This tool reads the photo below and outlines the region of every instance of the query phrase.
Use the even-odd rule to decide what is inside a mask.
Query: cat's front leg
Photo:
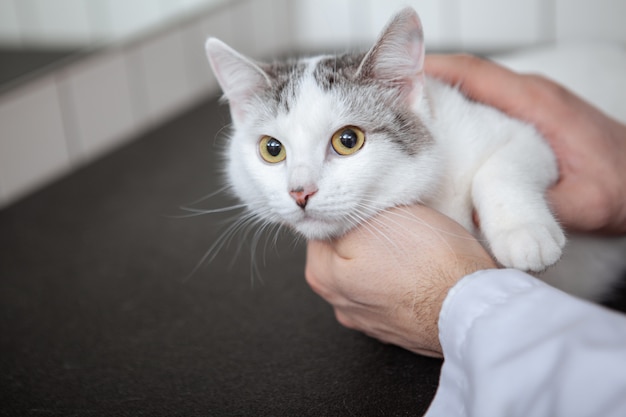
[[[490,249],[496,260],[504,266],[529,271],[541,271],[558,261],[561,256],[566,240],[563,230],[551,212],[545,197],[546,188],[557,178],[556,166],[550,150],[543,149],[529,153],[529,143],[510,143],[490,157],[477,172],[473,179],[472,194],[473,203],[479,218],[481,232],[486,239]]]

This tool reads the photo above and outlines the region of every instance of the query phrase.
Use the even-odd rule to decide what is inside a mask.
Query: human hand
[[[480,244],[459,224],[432,209],[422,206],[411,206],[395,208],[383,213],[338,239],[330,242],[312,241],[308,243],[306,278],[313,290],[333,305],[338,321],[347,327],[361,331],[384,342],[394,344],[419,354],[441,357],[442,353],[438,335],[438,320],[443,301],[451,287],[464,276],[479,270],[496,268],[495,262]]]
[[[463,92],[474,100],[493,106],[514,117],[532,123],[549,142],[559,162],[560,180],[550,191],[548,197],[560,221],[570,230],[617,234],[626,232],[626,126],[611,118],[559,85],[541,76],[517,74],[494,63],[467,55],[427,55],[424,68],[428,74],[451,84],[458,84]]]

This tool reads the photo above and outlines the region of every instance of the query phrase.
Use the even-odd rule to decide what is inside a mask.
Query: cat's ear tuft
[[[268,75],[261,69],[259,65],[239,53],[221,41],[215,38],[209,38],[205,44],[206,53],[210,64],[221,88],[231,107],[231,113],[234,119],[243,119],[244,115],[243,106],[251,97],[257,94],[261,91],[270,87],[271,81]]]
[[[412,8],[407,7],[394,16],[387,25],[372,48],[368,52],[361,63],[357,74],[362,77],[373,78],[387,83],[410,87],[418,87],[414,84],[421,82],[422,78],[424,58],[424,46],[422,25],[416,12]]]

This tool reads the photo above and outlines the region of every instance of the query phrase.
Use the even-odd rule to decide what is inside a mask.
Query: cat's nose
[[[303,209],[305,209],[306,206],[310,197],[314,195],[318,191],[317,188],[312,188],[298,187],[298,188],[291,190],[289,193],[295,201],[297,205]]]

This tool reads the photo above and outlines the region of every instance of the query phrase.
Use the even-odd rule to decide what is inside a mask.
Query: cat
[[[339,236],[389,207],[420,203],[432,207],[460,223],[482,241],[500,265],[537,273],[542,279],[573,294],[596,300],[608,293],[619,275],[618,270],[625,267],[623,248],[616,251],[614,242],[588,237],[571,237],[568,247],[573,259],[559,262],[566,244],[566,236],[545,198],[545,192],[558,178],[557,162],[551,148],[532,126],[510,117],[493,108],[469,100],[456,88],[423,74],[424,44],[421,22],[413,8],[405,8],[391,19],[373,46],[366,53],[311,57],[270,64],[251,61],[214,37],[207,40],[205,48],[211,66],[229,104],[233,127],[226,154],[226,174],[230,188],[253,215],[266,222],[286,225],[308,239],[330,239]],[[602,254],[606,273],[573,265],[571,261]],[[480,220],[480,229],[475,224],[474,213]]]

